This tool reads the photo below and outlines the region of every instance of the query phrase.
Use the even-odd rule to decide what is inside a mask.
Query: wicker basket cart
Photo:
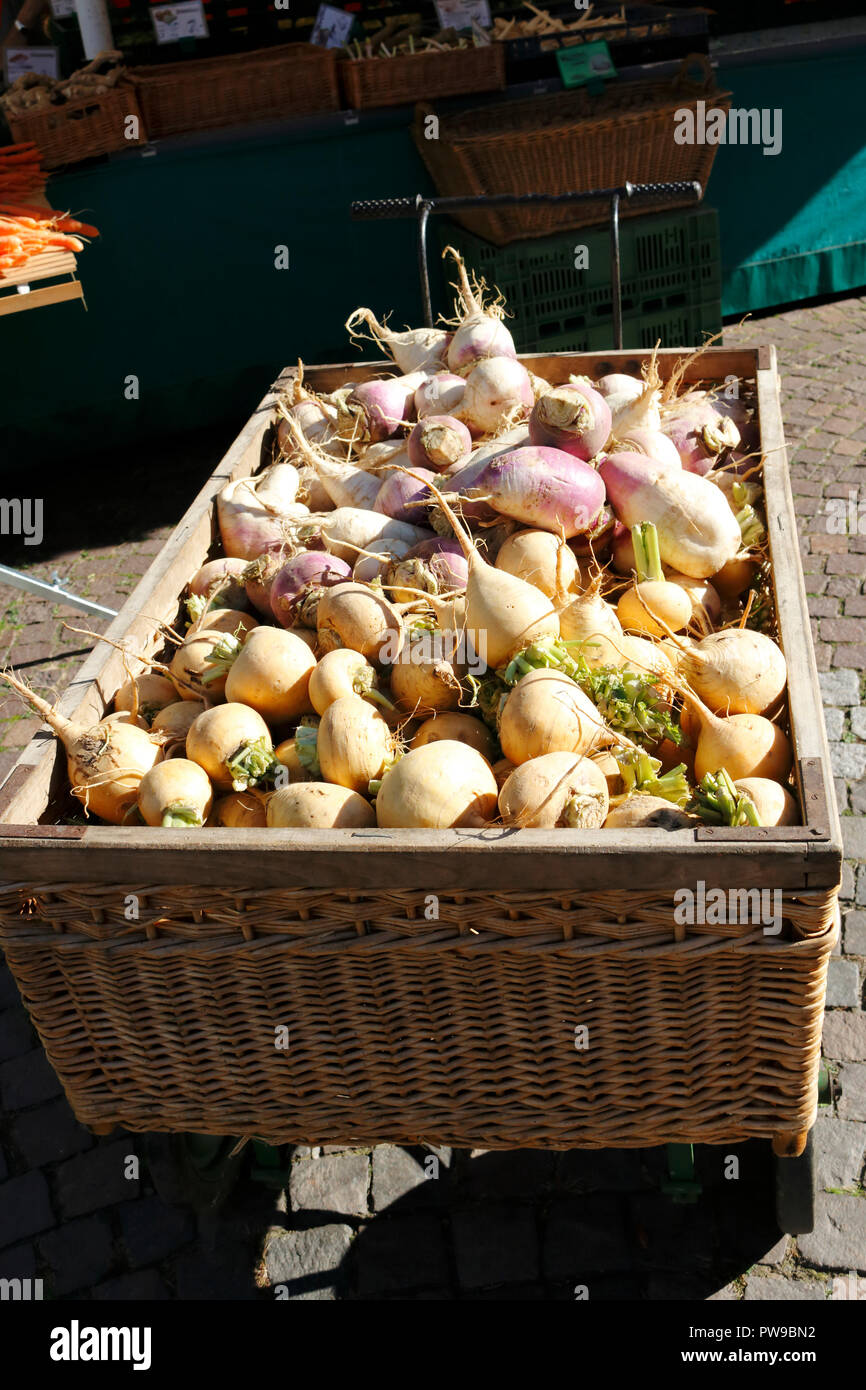
[[[791,1232],[811,1228],[809,1131],[815,1119],[826,970],[836,936],[841,847],[781,426],[775,350],[711,348],[689,368],[688,381],[739,377],[754,395],[759,419],[778,629],[789,667],[789,715],[803,824],[788,828],[597,831],[344,831],[170,830],[58,824],[66,808],[65,761],[52,736],[36,735],[0,792],[0,941],[47,1052],[79,1120],[92,1128],[248,1136],[274,1143],[438,1143],[486,1148],[592,1148],[768,1139],[783,1161],[781,1220]],[[175,621],[186,580],[213,550],[216,494],[232,479],[251,475],[274,457],[276,391],[291,379],[288,372],[258,407],[108,631],[142,653],[160,649],[159,621]],[[102,715],[125,676],[121,654],[100,644],[59,703],[64,714],[90,723]],[[775,923],[682,921],[680,890],[768,894]],[[555,384],[577,374],[638,371],[643,354],[525,356],[526,366]],[[385,363],[308,368],[305,381],[319,392],[378,375]],[[667,350],[658,357],[661,375],[669,374],[681,353]]]

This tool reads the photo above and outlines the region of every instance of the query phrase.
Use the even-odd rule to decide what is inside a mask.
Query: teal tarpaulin
[[[707,193],[720,215],[723,274],[723,314],[737,314],[866,285],[866,121],[863,114],[865,49],[845,55],[819,55],[802,60],[768,62],[719,69],[719,86],[732,91],[732,106],[782,111],[782,151],[768,156],[757,146],[720,146]]]

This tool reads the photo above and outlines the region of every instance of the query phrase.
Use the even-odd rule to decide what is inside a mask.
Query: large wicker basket
[[[509,193],[560,193],[621,186],[627,181],[645,183],[699,180],[705,191],[718,147],[708,144],[677,144],[675,137],[677,111],[696,108],[698,100],[727,111],[731,94],[717,89],[707,59],[700,55],[686,60],[676,79],[615,82],[596,95],[586,89],[479,107],[455,114],[439,113],[437,128],[430,125],[431,108],[423,104],[417,108],[413,139],[441,195],[450,196]],[[594,201],[562,207],[531,207],[453,214],[459,223],[497,246],[603,221],[609,212],[607,203]],[[640,208],[622,204],[623,216],[677,206],[669,202],[641,202]],[[688,76],[694,63],[700,64],[702,75],[698,81]]]
[[[476,47],[355,60],[345,59],[338,64],[345,104],[351,109],[363,109],[415,103],[422,93],[427,99],[442,98],[468,93],[502,90],[505,86],[505,45],[492,43]]]
[[[55,105],[45,105],[20,113],[8,112],[6,117],[14,143],[33,141],[40,150],[43,168],[54,169],[138,144],[146,143],[147,134],[134,83],[121,80],[116,86],[105,92]],[[128,120],[131,115],[138,120],[134,127]]]
[[[758,401],[778,627],[789,666],[789,712],[803,824],[785,828],[600,831],[388,831],[171,830],[58,823],[69,809],[64,757],[49,734],[36,736],[0,792],[0,943],[78,1119],[92,1127],[256,1135],[282,1142],[434,1141],[483,1147],[589,1147],[772,1137],[778,1151],[799,1152],[814,1118],[826,969],[833,944],[841,850],[779,415],[773,350],[710,349],[687,370],[686,380],[740,377]],[[215,498],[229,480],[249,476],[272,457],[276,420],[273,394],[265,398],[108,632],[138,653],[160,649],[159,621],[176,622],[182,588],[213,547]],[[765,891],[782,927],[766,933],[760,923],[687,925],[677,919],[677,888]],[[93,724],[126,677],[122,653],[100,645],[61,702],[62,713]],[[640,367],[640,354],[527,356],[526,366],[553,382]],[[385,364],[308,368],[305,380],[319,393],[379,374]],[[679,355],[664,351],[658,367],[667,376]]]
[[[314,45],[297,43],[216,58],[192,60],[132,70],[151,139],[179,133],[339,109],[339,90],[335,52]]]

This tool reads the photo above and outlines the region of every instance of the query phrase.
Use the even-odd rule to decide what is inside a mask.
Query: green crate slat
[[[595,325],[604,325],[608,333],[613,311],[610,278],[609,228],[581,229],[542,240],[495,247],[460,227],[449,225],[442,229],[443,245],[450,243],[462,252],[468,267],[502,292],[511,316],[510,325],[520,348],[559,336],[591,333]],[[623,320],[647,319],[678,323],[696,305],[712,305],[721,295],[721,264],[716,210],[703,207],[624,221],[620,228]],[[587,247],[589,263],[582,269],[574,268],[578,247]]]
[[[673,311],[641,314],[623,318],[623,349],[651,349],[660,340],[662,347],[684,347],[700,345],[705,334],[716,334],[721,328],[721,302],[718,296],[710,301]],[[518,323],[509,321],[509,326],[516,335],[518,350],[544,352],[568,351],[579,352],[610,351],[613,346],[613,323],[609,320],[603,323],[568,328],[548,335],[526,337],[520,333]]]

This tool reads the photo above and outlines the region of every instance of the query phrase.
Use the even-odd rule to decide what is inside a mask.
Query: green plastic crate
[[[613,307],[610,276],[610,244],[608,227],[579,229],[550,238],[495,247],[462,228],[450,224],[442,229],[443,245],[453,244],[463,255],[469,268],[503,293],[510,316],[509,325],[519,350],[575,346],[578,351],[613,346]],[[663,346],[677,346],[700,341],[701,331],[717,332],[721,326],[721,268],[718,221],[716,210],[702,207],[622,221],[620,228],[621,276],[624,347],[652,347],[660,336]],[[575,267],[579,254],[588,264]]]

